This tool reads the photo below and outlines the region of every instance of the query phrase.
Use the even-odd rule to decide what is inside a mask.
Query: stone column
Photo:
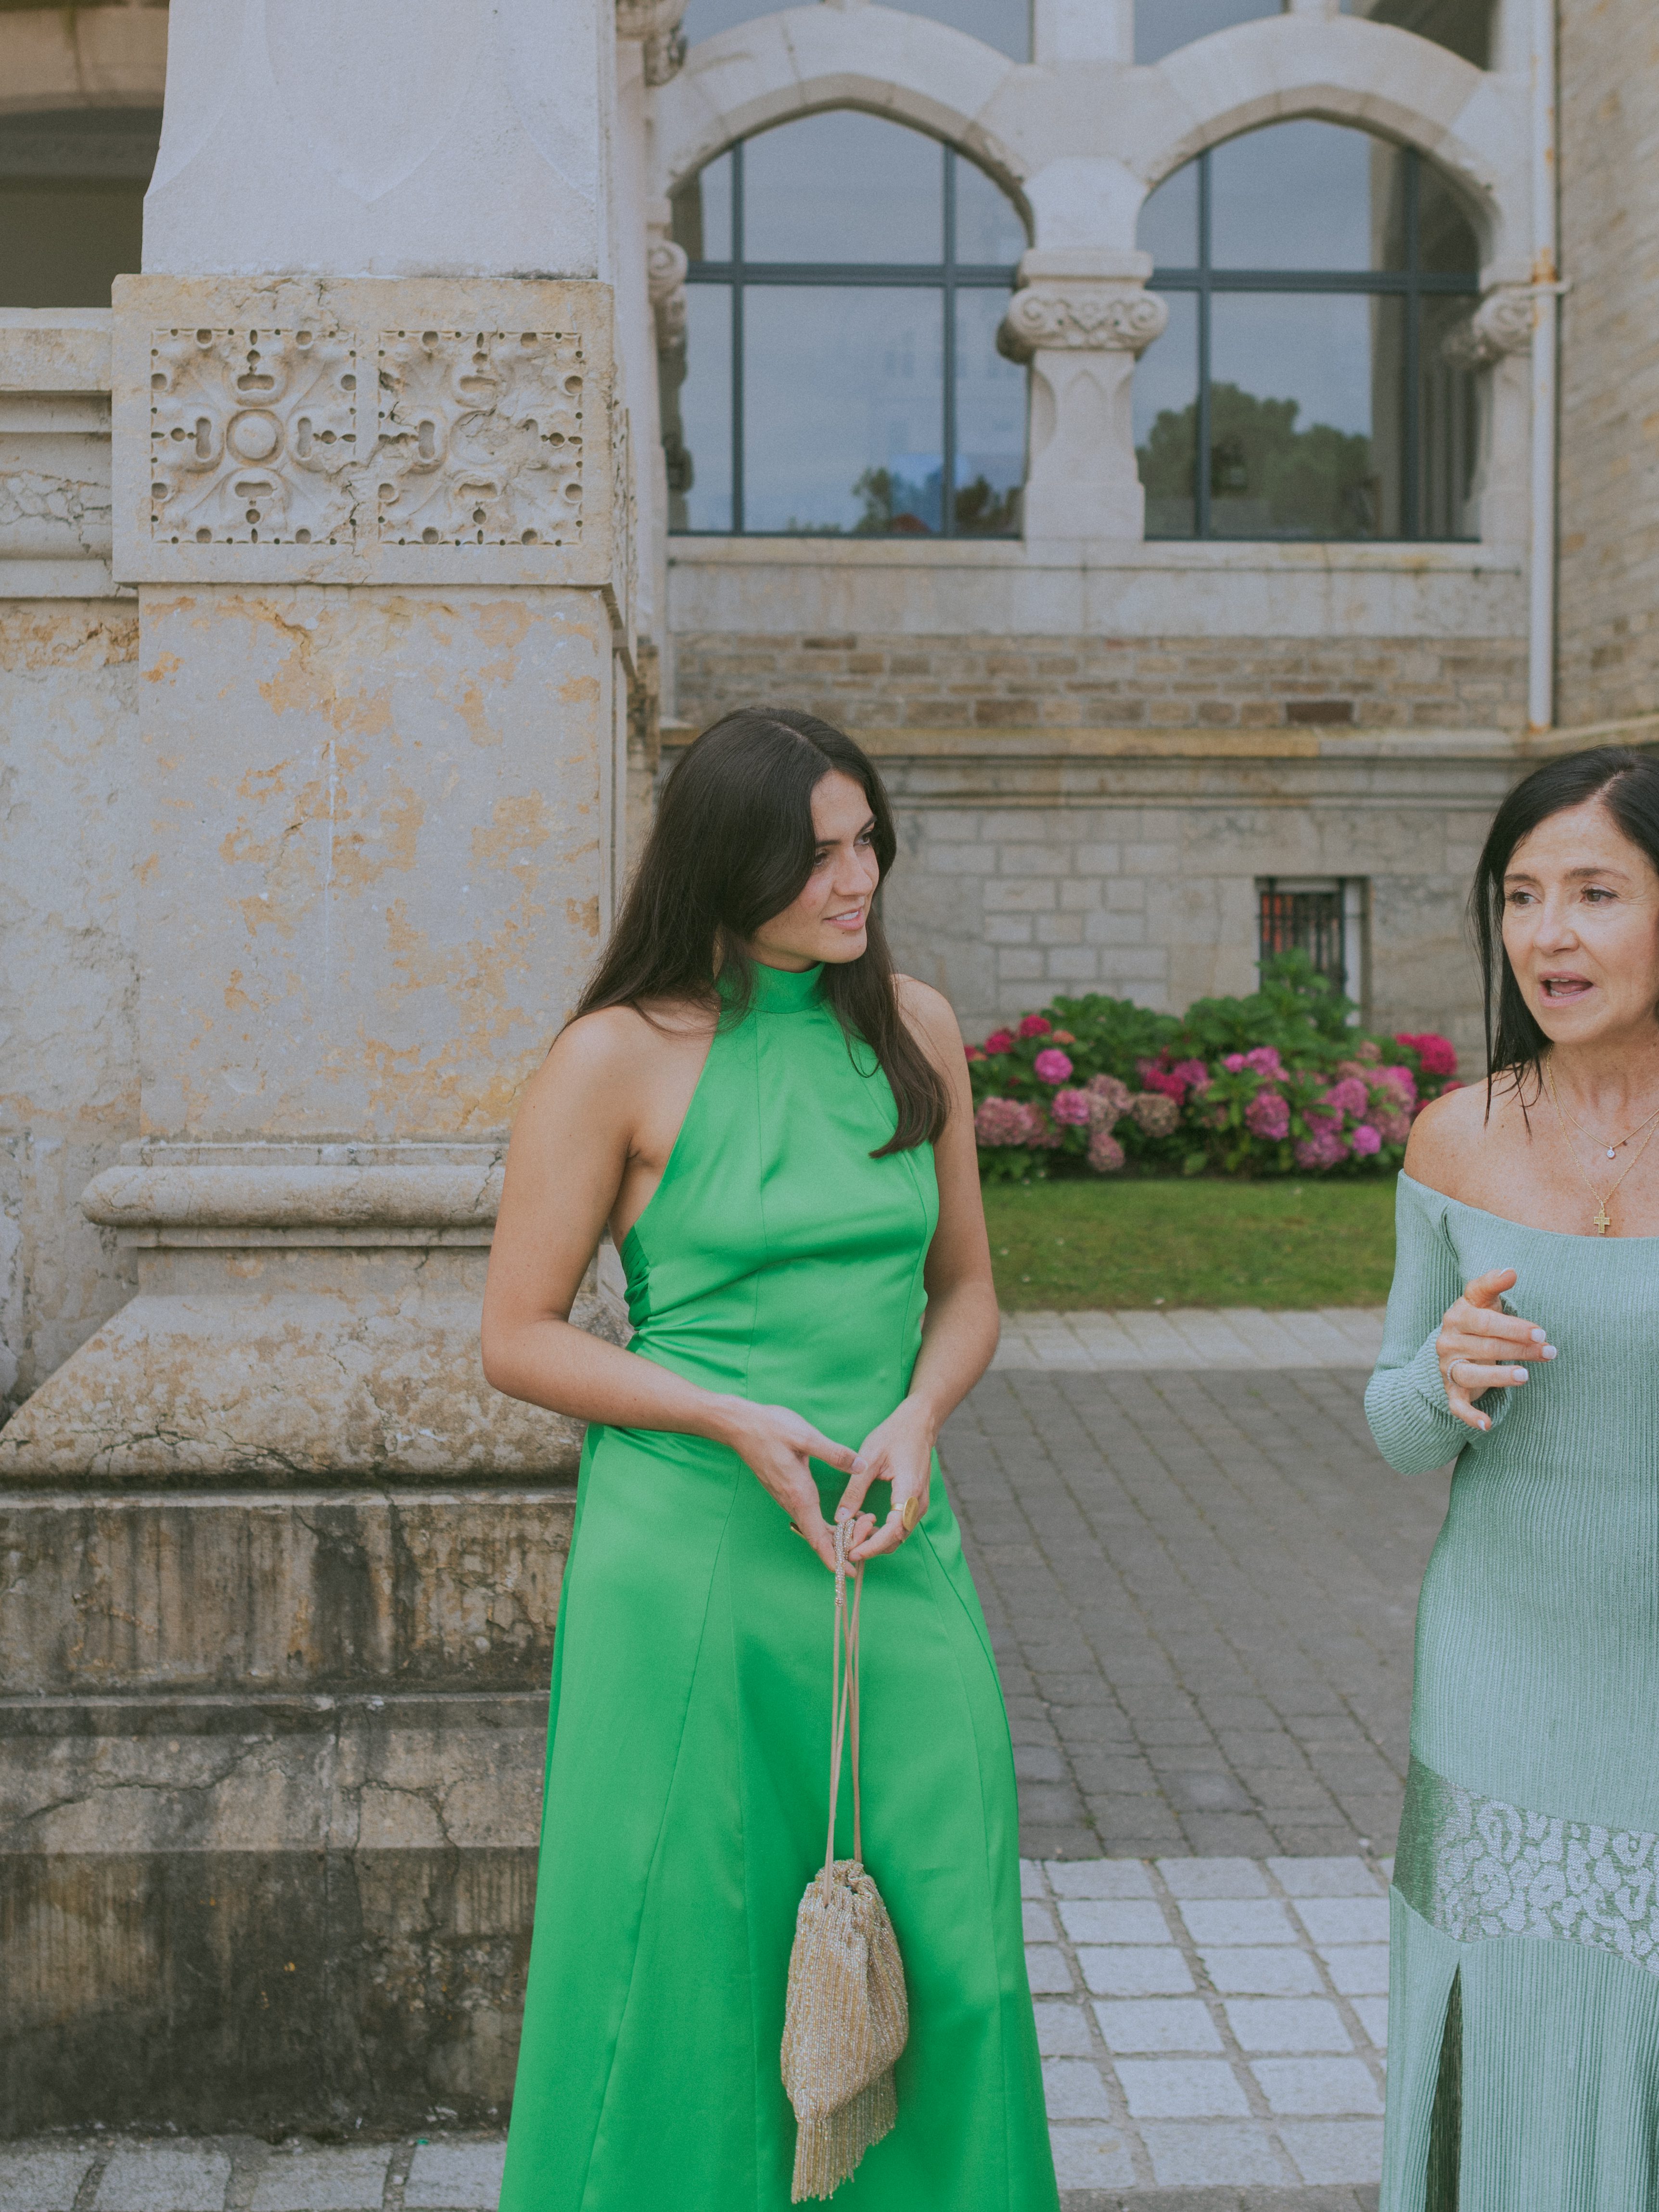
[[[1531,403],[1530,359],[1535,317],[1534,295],[1529,281],[1490,281],[1474,313],[1446,340],[1446,356],[1456,365],[1480,373],[1478,456],[1467,527],[1489,542],[1519,548],[1527,542],[1530,510],[1527,460]]]
[[[1030,449],[1024,510],[1027,541],[1139,538],[1144,532],[1145,499],[1134,460],[1130,387],[1135,359],[1166,327],[1166,303],[1144,289],[1152,264],[1145,253],[1077,248],[1029,251],[1020,263],[1020,281],[999,333],[999,348],[1011,359],[1030,362],[1032,372]]]
[[[139,1296],[38,1391],[0,1438],[0,1473],[13,1479],[255,1480],[540,1474],[572,1464],[571,1425],[494,1396],[477,1365],[477,1310],[512,1103],[571,1006],[606,924],[620,866],[632,633],[633,483],[627,410],[616,401],[607,193],[616,42],[608,6],[574,0],[173,0],[164,139],[146,210],[145,270],[115,290],[114,574],[139,590],[142,786],[129,794],[139,907],[141,1122],[122,1166],[92,1184],[85,1210],[137,1250]]]

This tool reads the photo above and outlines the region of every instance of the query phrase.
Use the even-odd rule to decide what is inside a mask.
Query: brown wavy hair
[[[811,794],[824,775],[838,771],[862,786],[874,821],[872,842],[883,883],[892,866],[897,846],[888,797],[875,766],[852,738],[818,718],[796,709],[757,707],[734,710],[702,732],[667,779],[653,826],[600,963],[575,1012],[580,1015],[611,1006],[667,1000],[720,1008],[723,1021],[741,1021],[752,999],[755,970],[746,941],[799,896],[812,872],[816,847]],[[874,1158],[938,1141],[950,1103],[943,1076],[902,1019],[878,903],[871,908],[866,951],[852,962],[824,964],[822,989],[848,1038],[872,1051],[890,1086],[898,1114],[894,1133]]]

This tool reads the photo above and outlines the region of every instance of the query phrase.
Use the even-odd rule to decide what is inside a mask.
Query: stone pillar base
[[[88,1188],[83,1210],[137,1251],[139,1292],[35,1393],[0,1434],[0,1482],[203,1485],[569,1479],[580,1450],[580,1424],[499,1395],[484,1381],[477,1346],[483,1285],[501,1178],[501,1147],[460,1145],[138,1146]],[[615,1279],[602,1288],[596,1270],[572,1315],[577,1324],[622,1343],[628,1330]]]

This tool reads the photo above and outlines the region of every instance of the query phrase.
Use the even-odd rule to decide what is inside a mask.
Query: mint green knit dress
[[[533,1945],[501,2203],[504,2212],[786,2212],[795,2126],[780,2072],[787,1965],[801,1891],[825,1856],[834,1580],[732,1450],[696,1437],[594,1425],[583,1449],[574,1536],[558,1618]],[[790,1407],[830,1437],[854,1447],[905,1395],[921,1337],[924,1262],[939,1215],[933,1154],[927,1146],[872,1159],[895,1128],[893,1094],[872,1055],[849,1044],[819,991],[820,975],[759,969],[751,1012],[719,1030],[660,1185],[623,1247],[635,1354],[717,1390]],[[898,2121],[836,2196],[855,2212],[1056,2212],[1057,2200],[1022,1939],[1016,1787],[1008,1727],[988,1638],[949,1499],[936,1469],[928,1510],[902,1548],[866,1570],[862,1626],[864,1856],[893,1917],[907,1976],[911,2035],[896,2069]],[[850,1853],[851,1807],[842,1790],[837,1856]],[[827,1514],[845,1478],[817,1469]]]
[[[1409,1777],[1392,1894],[1389,2075],[1382,2212],[1650,2212],[1659,2206],[1659,1238],[1581,1237],[1522,1226],[1450,1200],[1402,1175],[1397,1196],[1398,1255],[1382,1358],[1367,1394],[1367,1415],[1383,1455],[1401,1474],[1424,1473],[1456,1457],[1448,1515],[1425,1574],[1419,1610]],[[1488,1433],[1468,1431],[1447,1410],[1433,1343],[1444,1312],[1470,1277],[1508,1266],[1518,1271],[1510,1308],[1546,1328],[1559,1355],[1519,1388],[1487,1393]]]

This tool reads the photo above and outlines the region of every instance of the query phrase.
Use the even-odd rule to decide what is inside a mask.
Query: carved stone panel
[[[149,526],[153,538],[173,544],[349,544],[354,536],[350,473],[356,460],[357,351],[351,334],[320,328],[204,328],[155,330],[151,348]]]
[[[1079,279],[1063,286],[1048,283],[1029,284],[1014,294],[997,336],[999,349],[1013,361],[1025,361],[1038,352],[1059,349],[1120,351],[1138,355],[1164,331],[1168,321],[1168,303],[1139,284],[1109,283]]]
[[[380,541],[399,544],[576,544],[582,532],[585,356],[579,337],[562,331],[382,331],[379,342],[379,435],[373,488]]]

